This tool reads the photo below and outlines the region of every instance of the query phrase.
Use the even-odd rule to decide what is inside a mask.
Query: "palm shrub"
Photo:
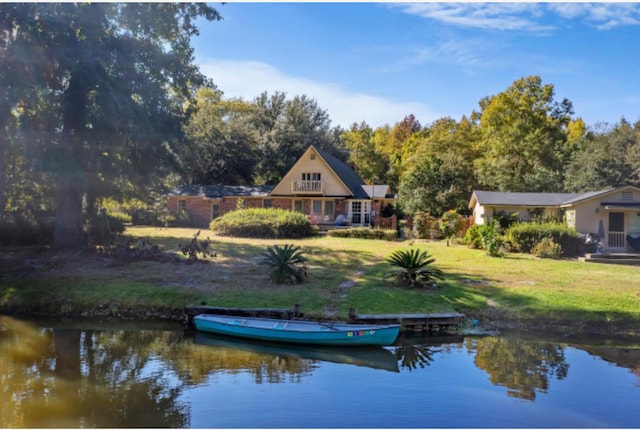
[[[308,278],[308,274],[306,264],[307,258],[302,255],[306,252],[301,250],[299,246],[295,246],[291,243],[283,246],[275,245],[268,247],[266,252],[260,254],[264,257],[259,263],[271,267],[270,277],[271,281],[278,284],[296,284],[301,283]]]
[[[443,272],[438,268],[431,265],[436,261],[427,251],[415,248],[408,250],[396,250],[385,259],[388,263],[400,269],[389,272],[385,277],[391,280],[394,285],[410,287],[410,288],[425,287],[433,288],[437,287],[435,279],[443,280]]]

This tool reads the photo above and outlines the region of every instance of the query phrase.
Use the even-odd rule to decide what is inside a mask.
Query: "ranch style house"
[[[212,220],[239,207],[241,202],[244,208],[281,208],[306,214],[312,224],[328,229],[338,226],[362,226],[395,229],[397,224],[396,215],[387,214],[386,208],[396,203],[396,197],[387,185],[367,185],[351,166],[321,149],[310,146],[291,168],[278,184],[257,186],[211,185],[185,185],[178,187],[170,192],[167,199],[167,209],[174,214],[186,214],[191,225],[203,227],[207,227]]]
[[[473,211],[474,222],[481,225],[498,213],[515,214],[521,221],[528,221],[537,216],[548,215],[566,219],[567,225],[574,228],[578,233],[596,235],[605,251],[611,253],[640,252],[640,189],[631,185],[617,188],[584,193],[541,193],[473,191],[468,207]]]

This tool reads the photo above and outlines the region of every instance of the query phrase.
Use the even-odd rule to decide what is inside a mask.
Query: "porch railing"
[[[297,181],[292,181],[291,185],[291,189],[293,193],[323,193],[323,187],[324,181],[318,180],[310,180],[312,181],[304,180],[295,180]]]
[[[622,249],[626,248],[626,244],[625,233],[623,232],[609,232],[608,237],[608,247],[611,248],[615,248]]]

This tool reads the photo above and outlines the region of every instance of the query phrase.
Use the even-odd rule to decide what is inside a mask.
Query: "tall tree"
[[[388,167],[383,154],[379,153],[376,148],[372,139],[373,135],[373,131],[370,126],[363,121],[361,124],[354,123],[349,130],[342,133],[341,138],[349,152],[349,161],[354,165],[357,172],[364,181],[369,184],[386,184],[385,177]]]
[[[211,88],[203,88],[198,91],[195,111],[184,126],[186,141],[180,150],[180,159],[185,182],[192,184],[252,184],[254,168],[256,162],[254,140],[255,133],[250,129],[247,119],[254,106],[241,100],[224,100],[222,92]]]
[[[462,213],[467,209],[468,198],[473,188],[475,178],[473,164],[475,156],[474,147],[478,139],[479,130],[476,124],[463,117],[459,123],[450,118],[443,118],[436,121],[430,126],[425,128],[414,141],[415,151],[405,163],[399,187],[399,199],[402,203],[403,210],[409,213],[425,212],[438,217],[448,210],[455,210]]]
[[[482,132],[480,147],[482,156],[477,162],[478,177],[482,187],[494,190],[507,191],[561,191],[564,177],[562,169],[570,154],[570,148],[567,144],[567,127],[570,122],[573,111],[571,102],[566,99],[559,103],[554,100],[554,87],[550,84],[544,84],[538,75],[516,80],[507,90],[494,96],[483,99],[480,103],[481,109],[480,124]]]
[[[330,126],[331,121],[327,112],[319,107],[316,101],[304,95],[296,96],[292,99],[287,99],[285,93],[277,92],[270,96],[265,92],[255,98],[252,122],[257,136],[257,155],[259,160],[256,168],[257,181],[265,183],[277,183],[310,145],[323,149],[335,156],[344,160],[346,154],[342,153],[337,134],[333,132]]]
[[[3,8],[1,37],[8,48],[4,56],[12,70],[27,70],[18,80],[19,85],[37,90],[54,106],[59,121],[51,131],[40,151],[48,158],[48,166],[57,177],[55,248],[76,248],[84,245],[83,224],[83,197],[87,197],[89,215],[97,193],[90,185],[104,174],[117,175],[129,170],[139,174],[152,171],[178,136],[181,105],[192,93],[192,85],[202,85],[207,81],[194,64],[190,38],[199,33],[194,23],[197,16],[212,20],[221,19],[216,9],[200,4],[162,3],[26,4]],[[12,108],[26,100],[16,97],[10,100]]]
[[[566,190],[574,192],[583,192],[599,190],[627,185],[640,185],[640,180],[638,176],[640,165],[640,121],[634,127],[623,118],[620,122],[612,126],[605,124],[599,124],[588,132],[568,164],[565,184]]]

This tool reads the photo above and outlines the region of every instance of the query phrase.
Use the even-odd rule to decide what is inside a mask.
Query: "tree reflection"
[[[190,408],[179,399],[186,388],[205,382],[217,373],[235,373],[252,374],[256,383],[298,382],[317,365],[314,361],[291,357],[256,353],[226,348],[214,348],[194,344],[180,331],[136,330],[94,330],[38,329],[29,324],[0,316],[0,428],[70,427],[189,427]]]
[[[396,347],[395,352],[395,356],[399,363],[401,369],[413,370],[418,368],[423,368],[430,365],[433,360],[433,352],[430,346],[417,344],[415,345],[405,345]]]
[[[29,325],[5,318],[2,323],[0,366],[2,389],[0,397],[0,427],[183,427],[188,425],[189,411],[177,401],[182,389],[181,385],[173,386],[160,368],[154,372],[152,347],[145,340],[156,339],[143,331],[137,333],[141,337],[134,339],[136,332],[98,332],[71,330],[38,330]]]
[[[565,359],[564,348],[560,345],[548,343],[538,343],[513,339],[488,337],[479,339],[472,338],[466,340],[468,350],[475,351],[475,365],[488,373],[493,384],[506,387],[509,396],[527,400],[535,400],[537,391],[546,392],[551,378],[562,379],[567,376],[569,366]]]

